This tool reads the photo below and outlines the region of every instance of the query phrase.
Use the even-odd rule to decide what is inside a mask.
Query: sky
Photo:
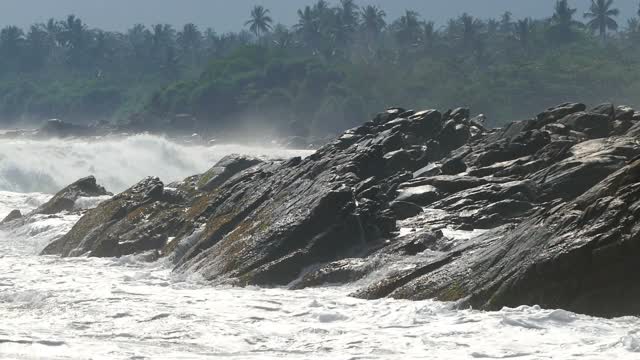
[[[91,27],[96,27],[108,30],[123,30],[137,23],[147,24],[166,23],[179,27],[186,23],[192,22],[204,29],[210,27],[219,32],[237,31],[242,28],[252,6],[259,4],[269,8],[274,21],[289,25],[296,23],[296,10],[315,1],[312,0],[0,0],[0,26],[13,25],[24,27],[36,22],[42,22],[51,17],[62,18],[69,14],[74,14],[80,17]],[[372,4],[383,8],[391,19],[395,19],[407,9],[417,10],[423,18],[434,21],[438,24],[444,24],[446,20],[466,12],[481,18],[495,17],[507,10],[511,11],[516,18],[531,16],[537,18],[550,16],[555,0],[355,0],[360,5]],[[615,4],[622,12],[619,23],[624,24],[627,18],[636,14],[640,0],[615,0]],[[579,9],[580,17],[586,11],[591,0],[570,0],[571,5]]]

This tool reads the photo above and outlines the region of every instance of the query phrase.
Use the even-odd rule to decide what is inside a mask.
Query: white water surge
[[[350,287],[335,287],[298,291],[251,288],[212,288],[201,282],[196,275],[172,276],[169,266],[162,262],[147,264],[134,257],[107,259],[41,257],[36,255],[48,242],[66,232],[78,220],[78,215],[68,214],[60,216],[42,216],[23,226],[6,228],[0,232],[0,359],[370,359],[471,359],[475,358],[560,359],[640,359],[640,318],[630,317],[608,320],[573,314],[562,310],[544,310],[537,307],[524,307],[493,312],[453,309],[447,304],[429,301],[417,302],[387,300],[365,301],[348,297]],[[48,199],[49,195],[0,192],[0,218],[16,207],[26,212]],[[35,158],[28,147],[23,147],[26,158]],[[83,199],[84,206],[96,205],[88,199]],[[167,173],[159,166],[152,173]],[[122,174],[119,181],[127,181],[128,177]]]
[[[178,144],[164,137],[142,134],[143,135],[82,139],[62,139],[39,140],[28,139],[0,140],[0,190],[24,192],[39,192],[54,193],[77,179],[90,175],[95,175],[99,182],[110,191],[117,192],[124,190],[147,176],[158,176],[165,182],[180,180],[188,176],[204,172],[224,156],[235,153],[258,156],[265,155],[272,157],[287,157],[306,152],[277,149],[268,149],[237,145],[220,145],[210,147]]]

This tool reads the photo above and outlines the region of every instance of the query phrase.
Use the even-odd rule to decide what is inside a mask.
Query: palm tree
[[[478,19],[477,19],[465,13],[460,17],[460,23],[462,27],[462,42],[464,47],[468,49],[473,48],[475,43],[478,38],[479,33],[482,27],[482,22]]]
[[[51,41],[58,45],[62,42],[61,36],[62,29],[59,22],[52,18],[49,18],[44,26],[44,27]]]
[[[187,51],[192,51],[198,48],[202,40],[202,35],[197,26],[193,23],[189,23],[183,26],[183,30],[178,34],[177,39],[178,42],[183,49]]]
[[[126,39],[130,45],[136,53],[140,50],[146,46],[150,47],[152,40],[151,40],[153,35],[151,33],[143,24],[137,24],[127,31],[126,35]]]
[[[92,63],[98,66],[101,72],[102,68],[110,63],[114,54],[111,44],[112,38],[110,34],[104,31],[100,30],[93,30],[92,32],[93,42],[90,48],[89,52],[92,57]]]
[[[366,33],[366,34],[372,38],[377,38],[386,25],[385,16],[386,18],[386,13],[381,9],[373,5],[369,5],[361,10],[361,27]]]
[[[0,32],[0,47],[4,56],[15,57],[19,51],[24,41],[24,35],[23,31],[19,28],[15,26],[9,26],[4,28]]]
[[[420,33],[420,22],[418,18],[419,14],[414,11],[407,10],[403,16],[399,19],[398,19],[394,25],[396,29],[396,37],[399,43],[406,46],[413,44],[418,40]]]
[[[640,42],[640,21],[639,19],[634,17],[634,18],[629,19],[627,23],[627,35],[630,40],[634,42]]]
[[[494,19],[488,19],[486,22],[486,26],[487,34],[491,37],[495,36],[499,31],[502,31],[501,24],[498,20]]]
[[[513,29],[513,35],[514,37],[525,51],[528,52],[530,48],[531,38],[533,34],[534,30],[534,24],[531,18],[526,18],[516,22]]]
[[[271,17],[269,16],[270,10],[267,9],[260,5],[256,5],[251,12],[251,19],[245,22],[245,26],[249,26],[249,31],[259,38],[264,34],[268,33],[272,29],[271,25],[273,21]]]
[[[512,13],[508,11],[501,15],[500,22],[500,30],[501,32],[506,34],[510,33],[514,24],[512,20]]]
[[[30,29],[25,38],[28,50],[28,54],[27,58],[28,64],[32,69],[40,68],[46,61],[55,43],[49,36],[44,24],[31,25]]]
[[[319,0],[313,5],[313,10],[318,18],[320,18],[325,15],[330,11],[330,8],[328,2],[324,0]]]
[[[218,51],[218,46],[219,38],[217,34],[213,28],[207,28],[204,32],[203,36],[203,40],[204,44],[203,46],[207,56],[213,56],[217,55]]]
[[[274,27],[272,34],[272,40],[275,47],[282,50],[290,48],[294,45],[294,36],[285,25],[279,24]]]
[[[452,42],[456,41],[459,36],[458,35],[460,31],[460,25],[458,19],[450,18],[444,28],[444,36],[449,40],[447,41]]]
[[[328,2],[324,0],[318,0],[312,7],[311,13],[317,28],[318,34],[317,42],[322,43],[331,38],[335,39],[344,37],[344,29],[342,27],[342,20],[339,15],[338,12],[331,8],[330,7]]]
[[[342,24],[345,28],[348,33],[353,33],[358,25],[359,17],[359,7],[356,5],[354,0],[340,0],[340,6],[338,9],[338,14],[341,20]]]
[[[298,23],[294,27],[306,45],[314,51],[317,50],[319,43],[320,35],[319,24],[318,20],[314,11],[310,6],[306,6],[303,10],[298,10]]]
[[[421,37],[422,43],[426,51],[427,50],[431,50],[435,42],[437,36],[437,32],[435,28],[435,24],[432,20],[423,24],[422,25],[422,32]]]
[[[171,25],[167,24],[157,24],[152,27],[152,39],[153,45],[156,50],[160,50],[171,46],[175,35],[175,31]]]
[[[555,10],[551,20],[552,25],[550,29],[560,40],[569,40],[573,35],[573,28],[583,25],[579,22],[574,20],[573,17],[578,9],[568,7],[568,0],[557,0],[555,6]]]
[[[152,27],[152,35],[151,39],[152,47],[152,52],[153,58],[157,65],[163,68],[167,68],[167,64],[172,62],[175,57],[175,52],[173,48],[175,37],[175,31],[171,25],[167,24],[157,24]]]
[[[179,33],[177,37],[177,41],[180,46],[188,59],[191,65],[193,65],[196,63],[198,55],[202,41],[202,34],[194,23],[189,23],[183,26],[183,30]]]
[[[614,0],[592,0],[590,10],[584,14],[584,18],[591,19],[586,25],[593,31],[598,31],[603,41],[606,39],[606,32],[608,29],[614,31],[618,29],[618,23],[612,18],[618,16],[620,12],[619,9],[611,8],[613,4]]]
[[[83,46],[85,41],[84,37],[86,29],[86,25],[78,18],[74,15],[69,15],[66,20],[62,24],[62,28],[61,35],[63,39],[63,44],[68,47],[77,49]]]

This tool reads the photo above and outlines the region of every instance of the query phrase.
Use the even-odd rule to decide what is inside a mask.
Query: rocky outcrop
[[[2,225],[11,222],[15,220],[21,219],[23,216],[20,210],[12,210],[1,222],[0,220],[0,225]]]
[[[568,103],[547,110],[533,119],[511,123],[501,129],[489,130],[464,107],[447,112],[389,109],[363,125],[350,130],[306,158],[267,161],[235,155],[224,159],[207,172],[166,186],[156,178],[149,178],[87,212],[68,234],[46,247],[45,254],[117,256],[146,252],[168,258],[175,263],[175,271],[193,271],[214,282],[265,285],[288,285],[293,288],[359,281],[363,287],[353,295],[368,299],[388,296],[409,299],[433,298],[489,310],[531,303],[605,316],[640,313],[640,292],[630,276],[640,243],[637,221],[640,156],[640,122],[634,110],[605,103],[589,110],[584,104]]]
[[[232,155],[224,158],[216,164],[216,165],[199,177],[198,183],[197,185],[199,189],[206,191],[212,190],[221,185],[226,181],[239,172],[249,168],[262,162],[260,159],[241,155]]]
[[[359,292],[359,296],[370,298],[389,295],[397,298],[420,299],[433,298],[450,301],[459,301],[460,305],[493,310],[506,306],[517,306],[523,304],[537,304],[551,308],[563,308],[578,312],[606,316],[617,316],[640,313],[640,307],[637,301],[640,288],[633,277],[628,276],[636,267],[640,249],[640,226],[636,220],[640,206],[640,160],[633,160],[572,201],[541,209],[517,225],[496,228],[444,254],[446,259],[435,266],[430,263],[403,274],[403,280],[390,284],[387,278]]]
[[[185,201],[177,192],[164,189],[164,184],[157,178],[146,178],[128,190],[100,204],[94,209],[88,211],[76,224],[68,234],[50,244],[43,250],[43,254],[61,254],[67,256],[75,256],[86,255],[104,257],[110,257],[126,255],[161,248],[168,240],[170,236],[179,234],[182,229],[180,218],[181,213],[186,206]]]
[[[64,211],[70,211],[74,209],[77,200],[82,197],[93,197],[111,195],[105,188],[97,184],[95,177],[90,176],[85,178],[82,178],[58,192],[55,196],[46,203],[41,206],[34,212],[40,214],[55,214]]]

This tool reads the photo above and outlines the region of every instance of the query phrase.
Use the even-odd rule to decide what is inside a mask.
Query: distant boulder
[[[564,117],[558,122],[565,125],[574,130],[582,132],[593,138],[600,138],[605,137],[609,134],[610,128],[609,122],[610,118],[606,115],[596,113],[584,112],[577,112]]]
[[[67,137],[84,136],[91,134],[91,128],[87,126],[70,123],[59,119],[51,119],[47,120],[37,132],[37,135],[43,137],[58,137],[63,138]]]
[[[22,218],[23,215],[22,215],[21,211],[16,209],[16,210],[11,211],[0,223],[0,225],[3,224]]]
[[[548,109],[537,116],[536,128],[540,128],[546,125],[559,120],[571,114],[578,112],[585,111],[586,109],[586,105],[581,103],[564,103]]]
[[[54,214],[66,211],[70,211],[74,209],[76,200],[82,197],[94,197],[107,195],[111,195],[103,186],[98,185],[94,176],[91,176],[81,179],[66,187],[59,192],[50,200],[46,203],[40,206],[35,212],[41,214]]]

